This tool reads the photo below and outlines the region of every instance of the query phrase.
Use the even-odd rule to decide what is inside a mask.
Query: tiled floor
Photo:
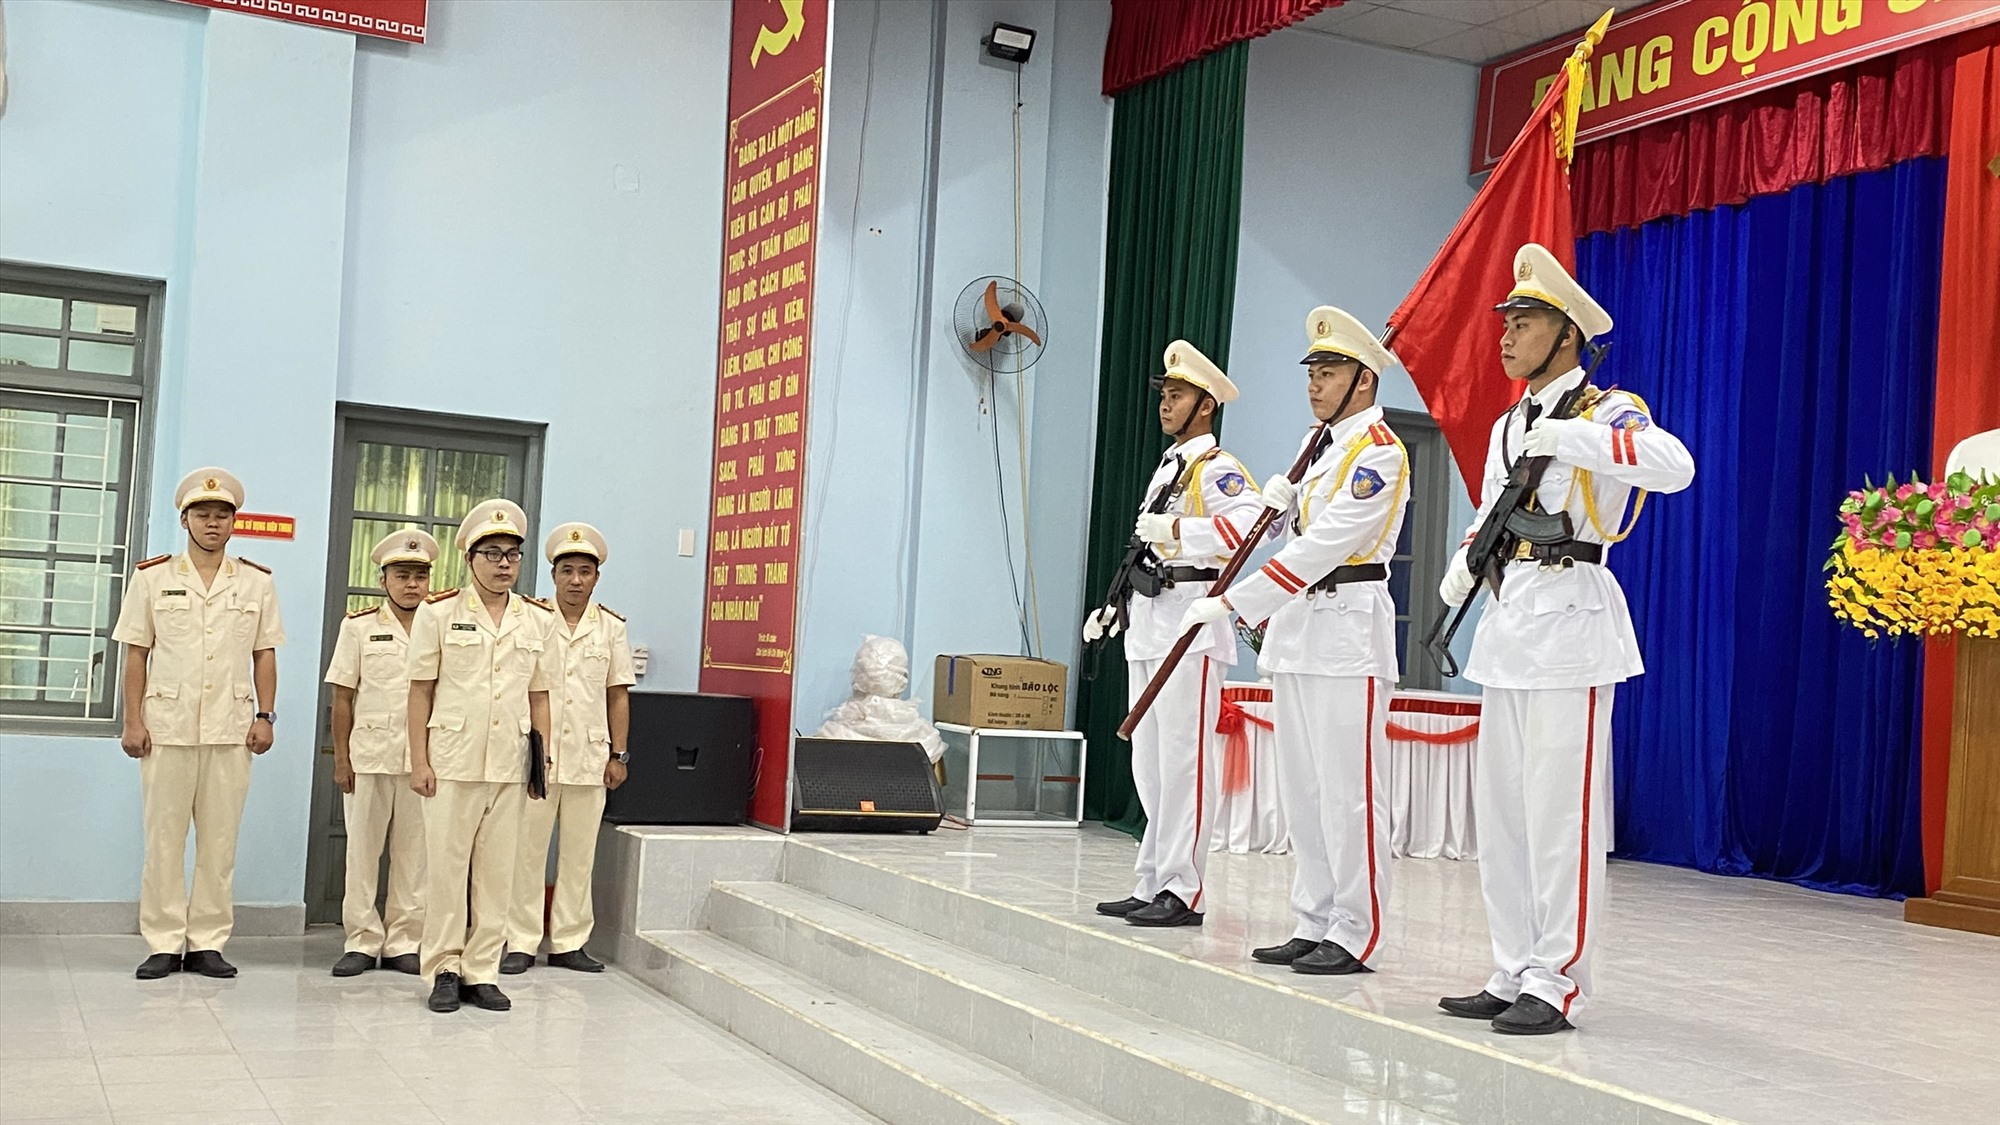
[[[437,1015],[424,1010],[418,978],[379,972],[337,981],[326,972],[341,950],[338,930],[321,928],[304,938],[240,939],[227,948],[243,975],[227,982],[180,975],[150,983],[132,979],[144,949],[136,937],[0,937],[0,1122],[114,1123],[118,1125],[440,1125],[564,1125],[568,1123],[700,1123],[816,1125],[876,1120],[617,971],[591,977],[543,968],[505,982],[515,1010]]]
[[[1571,1035],[1525,1040],[1492,1034],[1483,1023],[1447,1018],[1434,1007],[1439,995],[1476,992],[1491,969],[1476,864],[1441,860],[1398,860],[1385,928],[1390,945],[1375,975],[1317,979],[1252,965],[1247,950],[1289,937],[1289,856],[1217,855],[1210,860],[1208,910],[1203,929],[1144,932],[1092,914],[1092,903],[1129,894],[1134,843],[1121,835],[1088,826],[1084,831],[989,829],[921,837],[799,836],[799,840],[1094,926],[1518,1055],[1753,1125],[1969,1125],[2000,1120],[2000,939],[1908,925],[1897,903],[1820,893],[1768,881],[1722,878],[1650,864],[1612,863],[1606,936],[1597,959],[1598,996]]]

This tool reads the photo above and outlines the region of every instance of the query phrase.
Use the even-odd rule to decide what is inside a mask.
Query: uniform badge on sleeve
[[[1244,477],[1236,473],[1232,472],[1222,475],[1217,481],[1217,487],[1225,496],[1234,497],[1242,493],[1246,485]]]
[[[1629,409],[1614,417],[1609,424],[1613,428],[1618,430],[1635,431],[1642,430],[1648,427],[1650,423],[1645,414],[1637,410]]]
[[[1385,483],[1381,475],[1373,469],[1363,466],[1357,468],[1352,479],[1351,492],[1356,499],[1367,500],[1383,490]]]

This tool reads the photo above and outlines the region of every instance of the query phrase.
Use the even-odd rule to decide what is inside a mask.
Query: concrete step
[[[844,991],[784,967],[715,934],[693,931],[652,931],[638,935],[648,947],[646,955],[620,966],[694,1011],[892,1125],[983,1125],[1005,1122],[1021,1125],[1111,1125],[1112,1119],[1045,1090],[1017,1074],[932,1035],[873,1010]]]
[[[1018,969],[1297,1071],[1348,1086],[1366,1099],[1395,1103],[1445,1121],[1582,1125],[1710,1125],[1723,1119],[1333,1000],[1287,981],[1294,974],[1237,972],[1146,943],[1146,933],[1108,921],[1101,925],[1049,914],[846,855],[795,837],[787,841],[780,877],[785,883],[923,935],[951,948]]]
[[[1426,1113],[1292,1067],[1019,968],[1001,963],[795,886],[769,882],[726,882],[713,885],[706,907],[709,930],[825,985],[841,989],[884,1014],[971,1051],[1116,1118],[1155,1125],[1227,1125],[1240,1122],[1458,1122],[1472,1120],[1452,1113]]]

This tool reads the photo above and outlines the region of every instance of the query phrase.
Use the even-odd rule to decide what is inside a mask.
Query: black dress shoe
[[[155,953],[148,956],[136,970],[135,977],[141,980],[156,980],[183,969],[183,957],[177,953]]]
[[[551,967],[563,968],[586,973],[602,973],[605,968],[604,964],[591,957],[583,948],[562,953],[550,953],[546,963]]]
[[[1313,951],[1292,961],[1290,966],[1294,972],[1313,975],[1346,975],[1362,973],[1369,973],[1373,971],[1351,955],[1345,948],[1332,941],[1324,941]]]
[[[1203,915],[1193,911],[1176,895],[1171,892],[1162,892],[1152,903],[1125,916],[1126,922],[1135,926],[1159,928],[1202,925]]]
[[[502,957],[499,966],[499,972],[506,975],[516,975],[524,973],[535,964],[535,960],[533,955],[525,953],[509,952]]]
[[[1116,917],[1125,917],[1136,911],[1149,905],[1145,900],[1135,897],[1129,897],[1122,900],[1098,903],[1095,908],[1098,914]]]
[[[383,958],[379,964],[380,969],[412,975],[420,974],[420,959],[418,953],[407,953],[400,955]]]
[[[462,980],[457,973],[442,972],[437,975],[427,1003],[430,1010],[434,1012],[445,1013],[457,1011],[461,1005],[460,989]]]
[[[1289,965],[1301,957],[1318,949],[1320,943],[1302,938],[1293,938],[1282,944],[1276,946],[1253,949],[1251,953],[1252,958],[1261,963],[1277,965]]]
[[[462,1000],[484,1010],[495,1011],[506,1011],[511,1009],[511,1000],[495,984],[472,984],[459,986],[459,995]]]
[[[376,968],[378,964],[377,958],[355,951],[347,951],[339,958],[331,970],[331,975],[335,977],[352,977]]]
[[[1517,1035],[1546,1035],[1572,1029],[1571,1025],[1559,1010],[1545,1001],[1524,993],[1512,1006],[1492,1020],[1493,1030],[1503,1033]]]
[[[1483,990],[1476,995],[1460,997],[1444,997],[1439,1000],[1439,1007],[1450,1015],[1463,1018],[1491,1020],[1510,1008],[1512,1003],[1494,996],[1489,992]]]
[[[218,979],[228,979],[237,976],[237,969],[223,958],[219,951],[211,950],[187,952],[183,962],[183,970]]]

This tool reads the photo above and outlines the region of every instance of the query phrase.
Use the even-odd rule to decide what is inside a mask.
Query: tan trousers
[[[423,817],[426,846],[425,916],[421,949],[421,974],[434,983],[439,972],[457,973],[465,984],[498,983],[498,965],[503,949],[517,843],[526,791],[523,783],[462,782],[439,779],[435,796],[427,799]]]
[[[363,774],[354,775],[354,793],[343,795],[346,841],[345,885],[343,915],[347,951],[375,957],[392,957],[418,952],[423,926],[423,887],[425,866],[424,799],[409,788],[409,774]],[[389,857],[389,884],[383,912],[376,909],[382,855],[386,844]]]
[[[557,873],[548,926],[549,947],[552,954],[580,950],[590,937],[593,926],[592,878],[598,833],[608,790],[602,785],[553,785],[547,799],[526,801],[514,875],[514,895],[508,922],[508,948],[534,956],[541,946],[546,872],[552,827],[559,831]]]
[[[140,896],[139,930],[153,954],[222,949],[233,928],[233,871],[241,816],[250,781],[252,755],[243,743],[194,746],[156,746],[140,762],[145,850]],[[197,844],[191,896],[187,880],[185,852],[190,824]]]

